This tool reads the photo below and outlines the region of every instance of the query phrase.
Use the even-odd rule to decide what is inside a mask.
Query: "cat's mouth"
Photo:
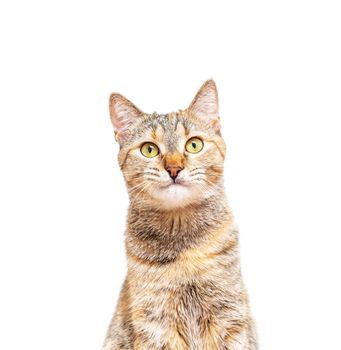
[[[188,183],[182,180],[175,179],[175,181],[172,181],[168,183],[164,186],[162,187],[166,188],[179,187],[177,188],[183,187],[187,187],[188,185]]]
[[[173,181],[168,185],[171,186],[186,186],[189,184],[186,181],[180,178],[176,178],[175,180],[171,180]]]

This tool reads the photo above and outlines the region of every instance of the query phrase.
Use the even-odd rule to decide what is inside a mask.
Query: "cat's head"
[[[168,114],[147,114],[142,112],[122,95],[114,93],[110,96],[110,113],[115,132],[116,140],[120,143],[119,163],[125,178],[130,196],[133,201],[137,197],[148,202],[158,208],[171,209],[198,204],[221,190],[225,144],[220,133],[220,122],[218,110],[218,98],[216,86],[213,80],[208,80],[203,85],[188,108],[182,111]]]

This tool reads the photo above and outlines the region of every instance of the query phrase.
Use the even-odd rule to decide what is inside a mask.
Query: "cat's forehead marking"
[[[161,120],[164,130],[163,140],[162,140],[166,147],[168,151],[173,153],[174,152],[178,150],[179,142],[181,138],[184,134],[184,128],[180,119],[176,113],[169,113],[171,114],[166,114]]]
[[[144,121],[136,131],[141,136],[147,131],[149,138],[153,141],[164,145],[167,151],[172,152],[178,151],[183,145],[194,126],[193,122],[189,117],[181,111],[165,114],[154,113],[149,115],[146,115]]]
[[[152,133],[152,138],[157,142],[162,142],[162,141],[164,137],[164,133],[165,131],[163,127],[159,124],[158,124],[153,128]]]
[[[176,126],[175,132],[177,132],[177,134],[183,137],[188,135],[188,133],[185,127],[182,122],[179,122],[179,120]]]

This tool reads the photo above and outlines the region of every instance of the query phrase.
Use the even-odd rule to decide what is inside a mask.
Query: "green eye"
[[[155,144],[150,142],[145,142],[141,147],[141,152],[144,156],[148,158],[152,158],[158,155],[159,153],[159,148]]]
[[[187,142],[185,147],[187,152],[192,153],[197,153],[201,151],[204,145],[202,140],[196,137],[190,138]]]

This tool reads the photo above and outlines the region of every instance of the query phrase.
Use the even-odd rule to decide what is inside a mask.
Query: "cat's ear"
[[[190,112],[194,114],[194,116],[202,120],[206,123],[213,127],[216,131],[220,131],[220,123],[219,112],[218,95],[216,85],[214,80],[210,79],[205,82],[197,93],[195,97],[189,107]]]
[[[123,96],[116,93],[111,93],[109,100],[109,107],[111,120],[114,127],[115,135],[117,141],[121,142],[125,141],[128,137],[130,133],[130,125],[138,118],[143,115],[143,112],[138,109],[135,105]]]

